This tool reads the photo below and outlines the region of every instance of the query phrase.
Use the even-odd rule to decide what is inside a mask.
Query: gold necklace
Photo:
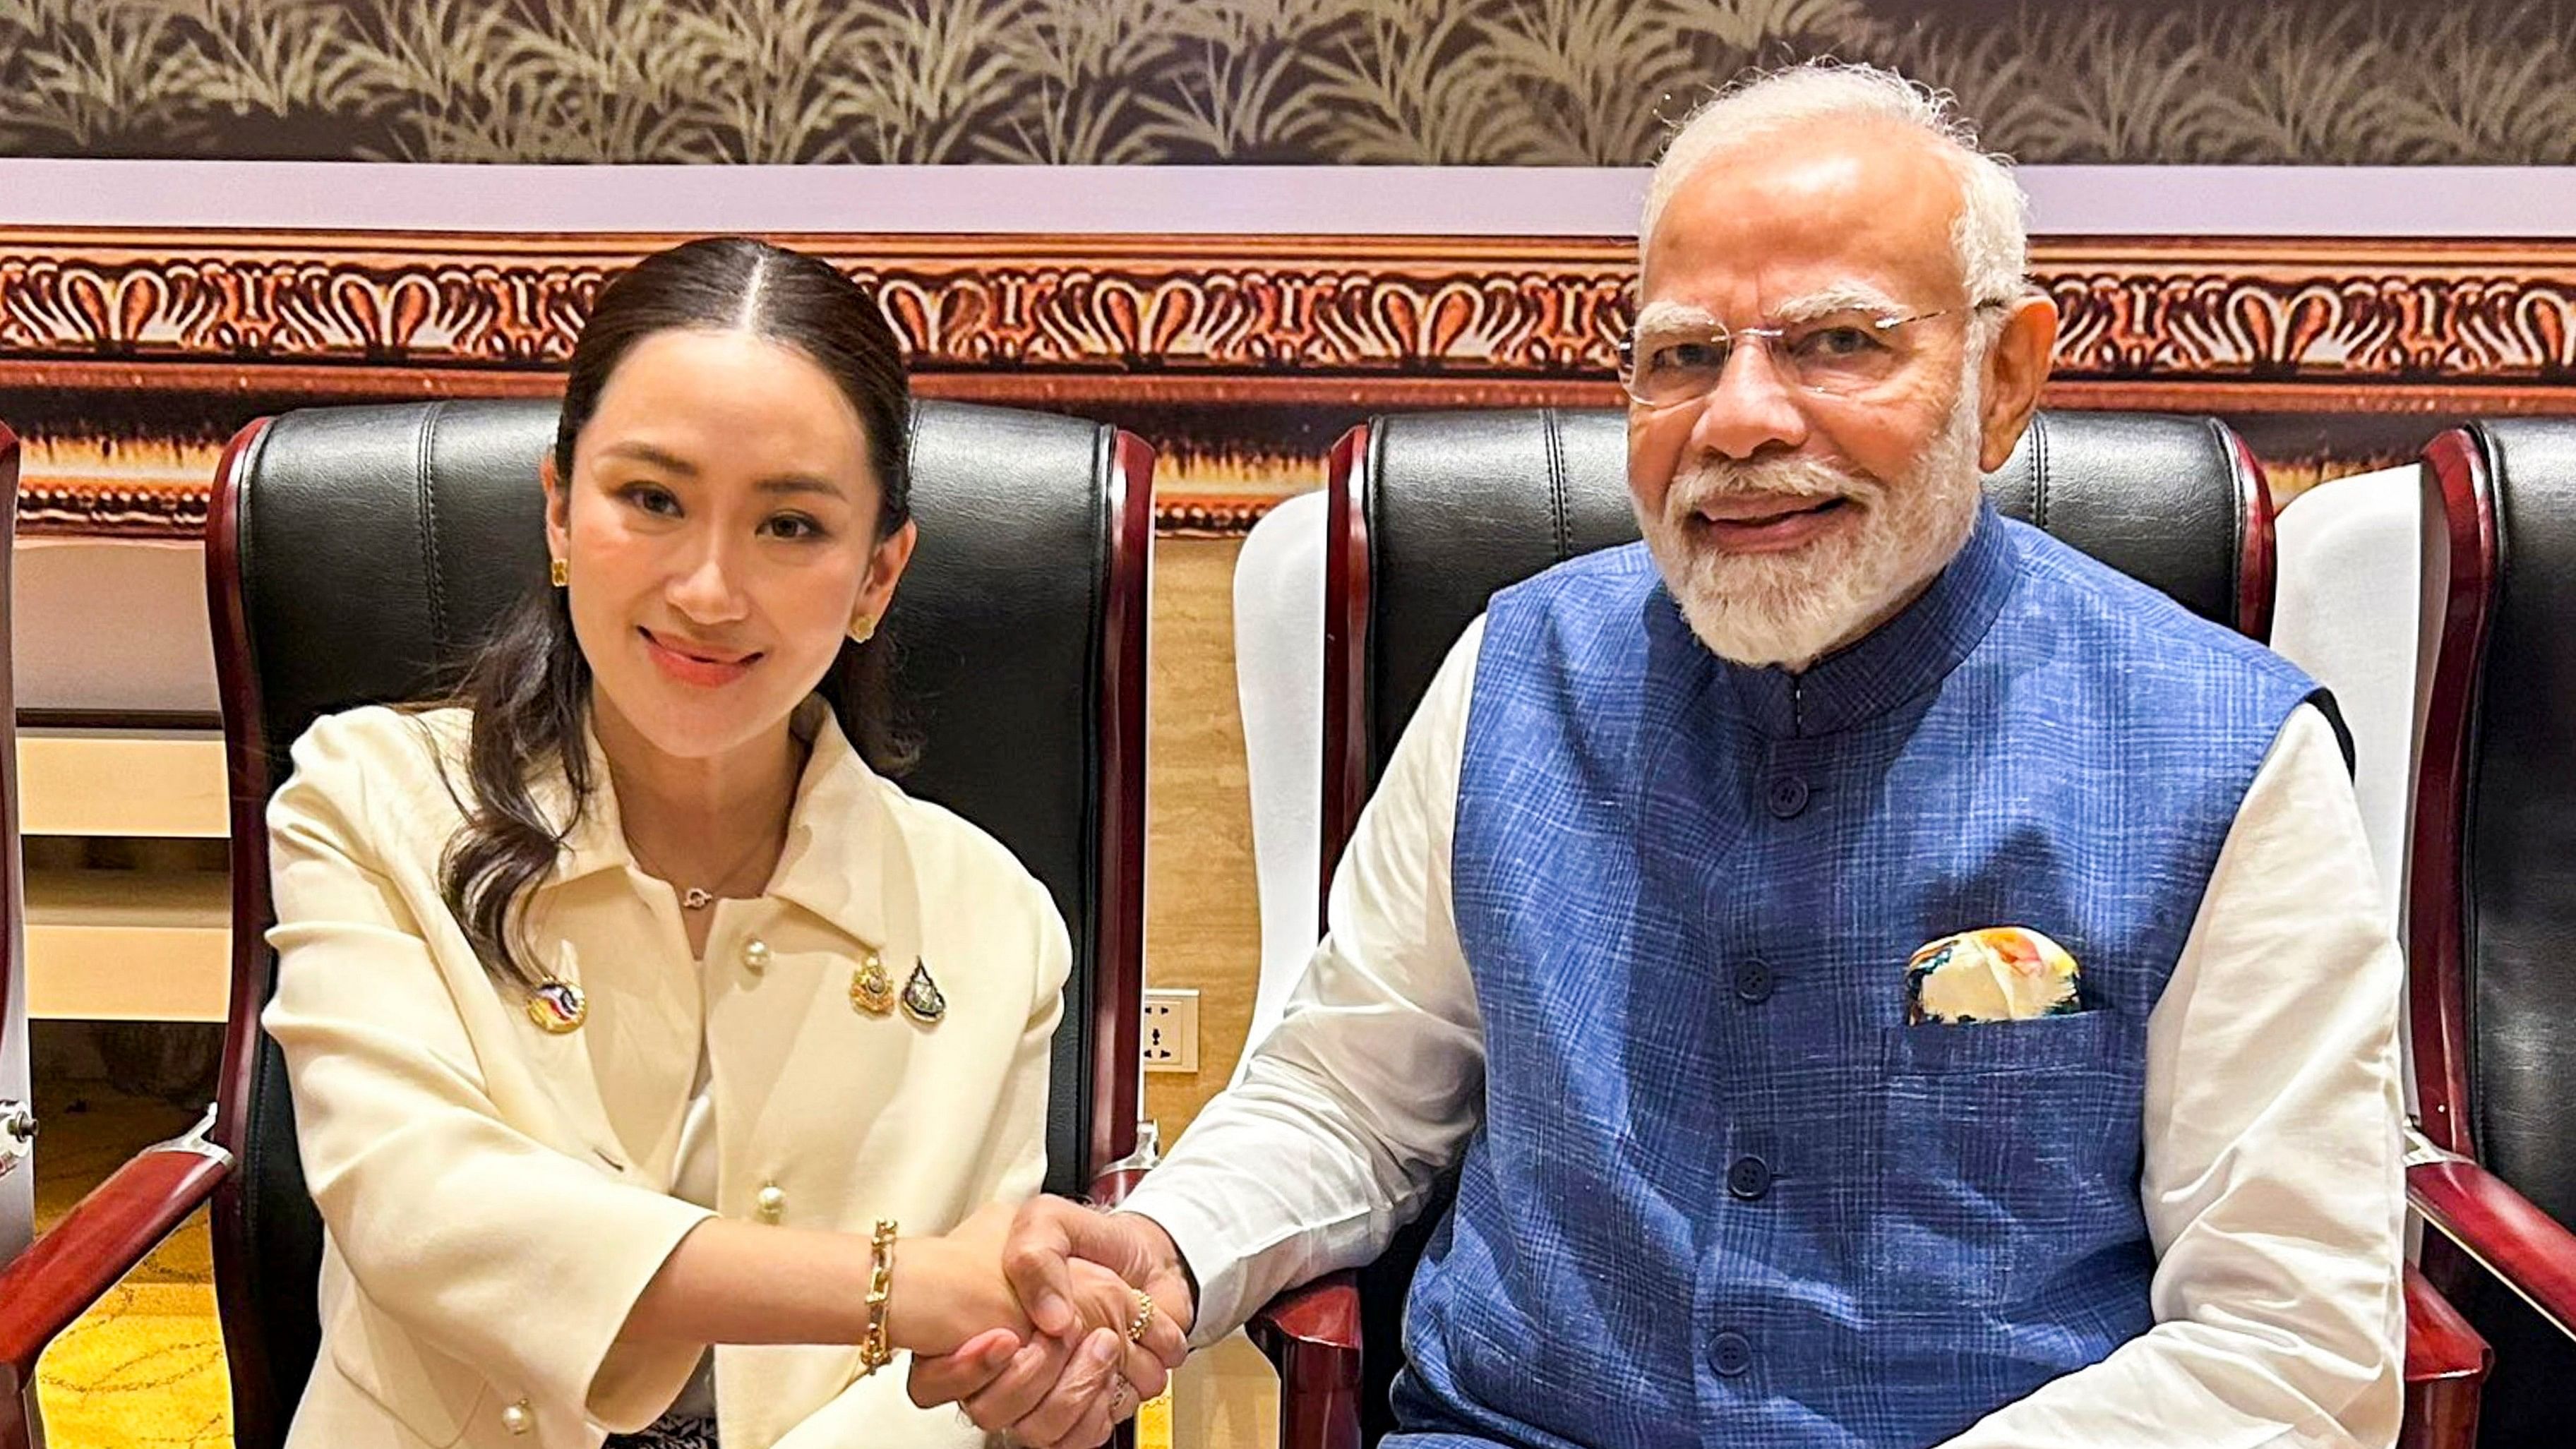
[[[626,842],[634,858],[650,874],[678,888],[680,892],[680,903],[684,910],[697,911],[707,909],[717,897],[706,887],[681,885],[667,872],[659,868],[630,837]],[[720,886],[730,883],[769,848],[767,842],[761,842],[730,867],[713,878],[714,884]]]

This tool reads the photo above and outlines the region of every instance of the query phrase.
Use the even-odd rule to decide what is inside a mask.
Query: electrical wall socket
[[[1146,1072],[1194,1073],[1198,1070],[1199,992],[1195,989],[1150,989],[1145,992],[1140,1035],[1144,1068]]]

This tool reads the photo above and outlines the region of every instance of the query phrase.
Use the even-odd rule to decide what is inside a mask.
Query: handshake
[[[955,1346],[934,1356],[915,1351],[908,1386],[913,1401],[924,1408],[954,1402],[977,1426],[1036,1449],[1092,1449],[1157,1393],[1187,1356],[1186,1335],[1195,1314],[1194,1294],[1181,1258],[1168,1235],[1147,1217],[1114,1215],[1043,1195],[1017,1207],[988,1207],[942,1238],[906,1247],[945,1253],[989,1284],[997,1263],[1015,1326],[995,1327],[988,1307],[979,1327],[965,1322],[908,1336]],[[963,1316],[976,1313],[971,1292],[948,1305]]]

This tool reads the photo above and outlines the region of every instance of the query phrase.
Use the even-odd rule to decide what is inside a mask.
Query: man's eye
[[[1726,344],[1708,340],[1697,340],[1656,345],[1649,354],[1649,365],[1653,370],[1688,371],[1693,372],[1723,369],[1729,352]]]
[[[1794,341],[1793,350],[1801,357],[1823,360],[1842,359],[1865,355],[1882,349],[1884,344],[1872,330],[1853,325],[1825,326],[1799,334]]]

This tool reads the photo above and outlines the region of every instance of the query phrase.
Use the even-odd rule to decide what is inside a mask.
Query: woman
[[[263,1020],[288,1059],[307,1181],[325,1222],[322,1350],[289,1439],[298,1449],[715,1444],[741,1449],[980,1442],[955,1412],[914,1409],[887,1355],[960,1351],[1036,1374],[1068,1359],[1125,1375],[1113,1414],[1158,1390],[1180,1336],[1105,1270],[1083,1279],[1079,1345],[1035,1336],[1003,1280],[998,1257],[1009,1208],[1041,1184],[1049,1047],[1071,949],[1048,895],[994,839],[883,778],[901,759],[887,722],[883,644],[871,642],[915,545],[905,461],[909,395],[895,339],[871,299],[821,261],[750,240],[698,240],[652,257],[604,289],[575,349],[553,452],[542,467],[552,582],[508,619],[445,707],[359,710],[321,720],[294,747],[295,772],[270,806],[280,984]]]

